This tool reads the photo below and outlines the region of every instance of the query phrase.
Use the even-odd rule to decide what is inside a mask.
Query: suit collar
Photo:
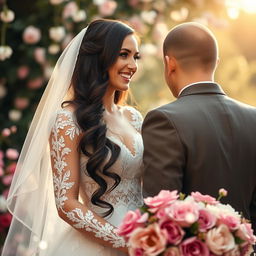
[[[213,83],[208,82],[204,83],[196,83],[184,89],[178,98],[185,96],[199,94],[218,94],[225,95],[225,94],[221,87],[216,83]]]

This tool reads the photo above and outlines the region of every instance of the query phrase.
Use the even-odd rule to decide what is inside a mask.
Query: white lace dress
[[[81,155],[78,163],[80,171],[79,184],[74,183],[71,169],[76,167],[75,158],[72,158],[72,143],[75,143],[80,134],[80,130],[76,123],[72,112],[63,109],[58,112],[57,118],[53,129],[50,143],[53,168],[54,191],[56,204],[58,211],[63,213],[62,218],[58,219],[59,224],[53,228],[55,231],[54,241],[48,242],[48,248],[44,250],[44,255],[51,256],[109,256],[122,255],[124,254],[114,248],[125,246],[124,240],[116,234],[115,228],[119,225],[126,212],[140,207],[143,203],[141,183],[143,146],[142,138],[140,132],[142,121],[141,115],[138,111],[131,107],[125,106],[123,111],[128,111],[131,118],[129,123],[134,127],[133,142],[133,152],[115,135],[109,129],[106,136],[115,143],[120,146],[121,150],[119,157],[110,170],[116,173],[121,177],[121,181],[117,187],[112,191],[103,196],[103,200],[108,202],[113,205],[114,210],[111,216],[105,218],[106,222],[102,223],[96,216],[102,212],[102,208],[93,205],[90,201],[91,196],[98,187],[97,183],[87,175],[85,168],[87,161],[87,157]],[[77,188],[79,192],[79,205],[77,202],[73,204],[69,202],[73,192]],[[109,242],[112,246],[103,246],[94,240],[93,236]],[[88,237],[77,230],[84,229],[92,234],[92,238]],[[113,180],[107,179],[109,188],[113,184]],[[68,163],[71,161],[75,166],[71,168]]]

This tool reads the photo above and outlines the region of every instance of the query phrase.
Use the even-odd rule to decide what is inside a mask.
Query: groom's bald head
[[[194,22],[187,22],[189,23],[184,23],[175,27],[170,31],[165,39],[163,47],[164,56],[173,56],[184,70],[191,70],[199,67],[207,71],[215,70],[216,63],[218,56],[218,48],[216,40],[214,36],[209,29],[204,26]]]

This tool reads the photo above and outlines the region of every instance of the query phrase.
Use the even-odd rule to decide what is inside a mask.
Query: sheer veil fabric
[[[13,218],[8,235],[3,248],[2,256],[16,255],[17,256],[42,255],[45,248],[49,246],[51,241],[55,240],[56,230],[59,234],[59,227],[64,228],[69,225],[59,218],[56,208],[55,203],[52,180],[52,174],[48,141],[52,126],[55,121],[57,112],[61,107],[61,105],[68,91],[82,40],[86,31],[86,27],[72,40],[63,52],[56,65],[35,114],[22,149],[7,201],[8,209],[12,213]]]

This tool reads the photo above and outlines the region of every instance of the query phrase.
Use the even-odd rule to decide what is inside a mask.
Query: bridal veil
[[[63,226],[63,222],[58,216],[55,204],[52,180],[52,174],[48,141],[52,126],[55,121],[57,110],[61,108],[61,105],[68,91],[82,40],[86,31],[86,27],[71,41],[62,54],[57,62],[47,86],[39,104],[31,124],[23,147],[20,156],[7,200],[8,209],[12,213],[13,218],[8,235],[3,248],[2,256],[9,256],[14,255],[18,256],[43,255],[43,251],[49,246],[49,241],[54,238],[54,233],[58,232],[58,223],[62,222],[60,226]],[[48,243],[44,238],[47,237]]]

